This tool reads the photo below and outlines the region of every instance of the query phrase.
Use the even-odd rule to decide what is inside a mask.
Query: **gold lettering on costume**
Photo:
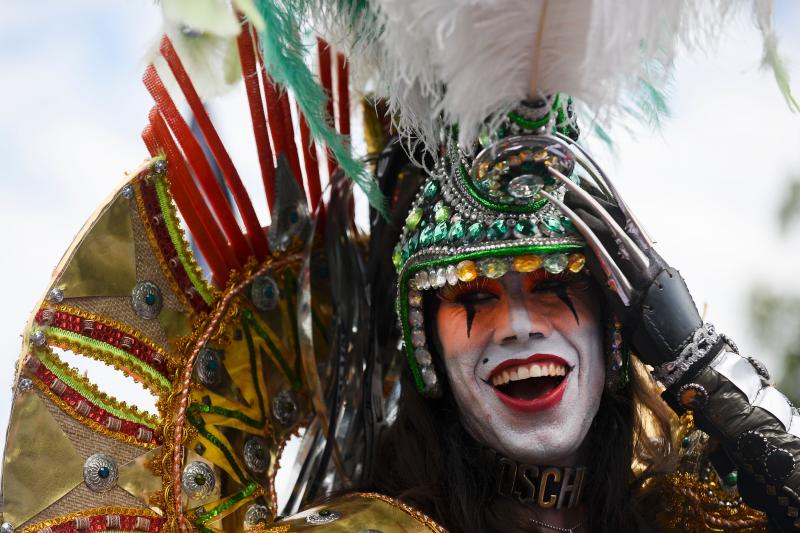
[[[561,474],[560,469],[552,467],[546,469],[542,472],[539,484],[538,497],[538,503],[541,508],[551,508],[556,505],[558,498],[555,494],[549,492],[547,489],[548,480],[552,478],[554,483],[558,483],[561,479]],[[549,496],[546,500],[545,496]]]
[[[506,458],[500,458],[499,463],[499,470],[497,490],[499,494],[506,496],[512,496],[517,472],[517,467],[516,462]]]
[[[586,468],[582,467],[576,469],[568,468],[564,468],[564,476],[557,502],[557,508],[570,508],[577,504],[581,495]],[[567,495],[569,495],[569,502],[565,503],[567,499]]]
[[[536,482],[539,475],[539,469],[536,465],[520,464],[517,471],[517,481],[515,495],[520,502],[525,503],[531,503],[535,501],[536,493]]]

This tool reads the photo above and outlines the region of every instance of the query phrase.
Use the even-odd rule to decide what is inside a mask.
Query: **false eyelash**
[[[437,292],[437,296],[442,300],[452,302],[458,299],[458,297],[471,292],[487,292],[496,293],[500,290],[498,282],[484,277],[479,277],[471,282],[460,282],[453,286],[448,285],[442,288]]]

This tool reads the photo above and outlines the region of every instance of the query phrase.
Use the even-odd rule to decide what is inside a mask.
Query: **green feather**
[[[326,112],[327,96],[304,59],[309,52],[302,38],[302,29],[310,11],[311,4],[309,0],[256,0],[256,5],[264,20],[264,31],[260,32],[261,44],[265,62],[272,78],[279,84],[292,90],[299,106],[305,117],[314,138],[325,143],[345,173],[363,190],[372,206],[387,216],[386,201],[376,182],[370,175],[365,165],[353,157],[347,140],[333,129]],[[343,0],[336,0],[343,6],[352,4]],[[366,3],[362,0],[356,0],[354,5]],[[351,15],[356,17],[356,10]]]

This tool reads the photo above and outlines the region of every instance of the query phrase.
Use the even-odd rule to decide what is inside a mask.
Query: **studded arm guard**
[[[722,351],[707,365],[693,372],[687,372],[664,392],[664,398],[679,414],[691,409],[697,426],[720,442],[726,455],[738,471],[738,490],[746,504],[767,513],[772,531],[800,531],[800,469],[796,464],[800,455],[800,413],[777,389],[770,385],[770,377],[765,367],[757,360],[741,356],[727,344]],[[716,464],[719,475],[724,476],[733,471],[730,466],[726,468]]]

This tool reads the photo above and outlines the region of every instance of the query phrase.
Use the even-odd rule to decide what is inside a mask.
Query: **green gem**
[[[439,244],[447,238],[449,229],[447,222],[441,222],[436,225],[433,231],[433,239],[434,243]]]
[[[543,262],[543,266],[546,271],[552,274],[558,274],[564,271],[568,264],[568,256],[565,254],[559,254],[550,255],[544,258]]]
[[[447,221],[450,217],[450,209],[447,205],[438,204],[435,210],[434,217],[435,222],[439,223]]]
[[[573,223],[570,219],[566,217],[562,217],[561,222],[562,226],[568,231],[574,233],[576,232],[576,229]]]
[[[466,239],[467,243],[471,243],[478,242],[483,236],[483,225],[479,222],[475,222],[468,227],[466,231]]]
[[[683,448],[688,448],[690,444],[690,440],[688,436],[684,436],[686,437],[683,437],[682,442],[681,444]]]
[[[392,259],[395,268],[399,270],[403,262],[402,255],[401,247],[398,243],[393,252]]]
[[[561,223],[559,219],[555,217],[547,217],[542,221],[547,229],[552,232],[562,234],[564,233],[564,228]]]
[[[501,239],[505,237],[508,233],[509,229],[506,223],[505,219],[497,219],[491,224],[487,230],[486,235],[487,240],[493,241]]]
[[[514,236],[517,238],[523,238],[531,236],[536,234],[536,225],[531,220],[527,219],[519,219],[513,228]]]
[[[409,255],[415,253],[417,250],[419,246],[419,233],[416,233],[409,239],[408,244],[407,243]]]
[[[409,246],[407,245],[402,249],[401,254],[401,263],[405,263],[409,258],[412,252],[409,251]]]
[[[152,293],[147,293],[144,299],[146,304],[151,306],[155,304],[156,302],[156,295]]]
[[[423,210],[418,207],[411,210],[407,216],[405,223],[406,227],[410,230],[414,230],[417,226],[422,218],[423,214]]]
[[[449,238],[450,242],[454,244],[460,241],[464,237],[465,233],[465,226],[462,220],[457,220],[452,226],[449,233]]]
[[[478,267],[482,275],[491,279],[496,279],[505,275],[508,271],[508,263],[502,259],[496,258],[491,258],[479,262]]]
[[[431,226],[426,226],[420,233],[419,241],[421,246],[425,248],[431,245],[433,237],[434,228]]]
[[[439,185],[438,181],[433,180],[428,182],[423,189],[423,196],[427,201],[431,201],[435,198],[439,191]]]
[[[723,481],[726,486],[734,486],[737,484],[738,480],[738,472],[735,470],[726,475],[723,480]]]

